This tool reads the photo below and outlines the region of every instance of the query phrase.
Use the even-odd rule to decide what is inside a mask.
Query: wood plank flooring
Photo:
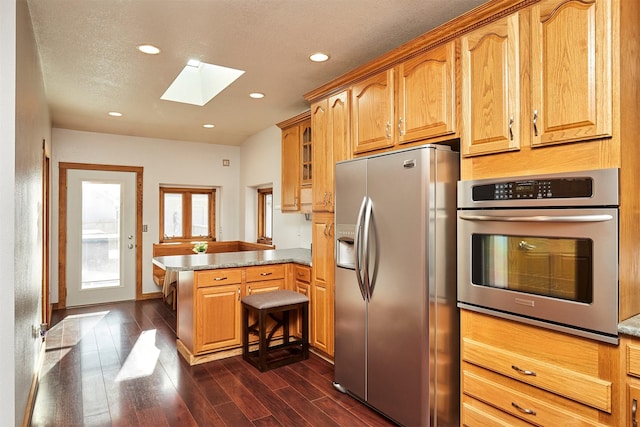
[[[314,355],[305,361],[261,373],[238,356],[191,367],[176,351],[176,314],[160,300],[119,303],[56,311],[46,341],[46,351],[32,421],[33,426],[314,426],[389,426],[393,424],[360,402],[335,390],[332,385],[333,365]]]

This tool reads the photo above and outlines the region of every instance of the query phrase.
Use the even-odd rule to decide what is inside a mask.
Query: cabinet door
[[[450,42],[427,52],[398,66],[398,116],[397,120],[398,134],[398,142],[403,143],[455,133],[456,127],[455,54],[455,42]]]
[[[462,69],[462,114],[461,149],[464,156],[469,156],[514,150],[518,150],[520,146],[520,103],[519,42],[519,14],[516,13],[481,28],[462,37],[461,41]]]
[[[393,146],[395,137],[394,112],[394,73],[391,69],[375,75],[351,87],[352,129],[353,153],[361,153]]]
[[[313,141],[312,134],[311,121],[307,120],[299,125],[301,160],[300,168],[301,174],[301,181],[300,179],[301,186],[308,186],[312,185],[313,168],[312,157],[312,147]]]
[[[532,146],[611,136],[612,105],[611,36],[611,2],[596,0],[545,0],[531,7],[531,69],[531,101],[533,127]]]
[[[313,159],[314,171],[312,179],[312,207],[313,211],[323,211],[328,209],[328,198],[333,190],[331,176],[333,173],[333,151],[332,146],[328,132],[328,100],[326,99],[315,103],[311,107],[312,132],[313,136]]]
[[[196,354],[229,347],[236,347],[241,345],[240,310],[240,285],[229,285],[225,286],[213,286],[196,289],[195,326],[195,338],[194,353]]]
[[[281,202],[281,209],[283,212],[288,211],[299,211],[300,185],[300,164],[301,160],[300,151],[300,143],[299,126],[293,126],[282,131],[282,180],[281,185],[282,189]]]
[[[349,118],[349,91],[344,91],[329,98],[328,109],[329,107],[329,133],[333,148],[333,157],[334,163],[340,161],[351,159],[352,156],[349,131],[350,127]],[[331,173],[331,181],[333,181],[333,167]]]
[[[302,281],[296,280],[294,287],[296,292],[300,293],[310,298],[311,296],[310,288],[310,284]],[[294,333],[296,336],[301,337],[302,335],[302,324],[301,320],[296,313],[296,318],[295,322]]]
[[[333,298],[334,292],[334,262],[333,251],[334,247],[333,232],[333,214],[314,214],[312,236],[314,249],[312,262],[313,266],[312,272],[311,303],[310,337],[311,345],[331,356],[334,350],[334,302]]]

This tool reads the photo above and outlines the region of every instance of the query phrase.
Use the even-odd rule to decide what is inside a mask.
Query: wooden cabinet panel
[[[375,75],[351,87],[352,133],[353,153],[361,153],[393,146],[395,135],[394,112],[394,70],[390,69]]]
[[[564,1],[546,0],[531,6],[531,98],[533,127],[532,146],[536,146],[611,136],[612,109],[611,16],[611,1],[590,1],[574,0]]]
[[[310,290],[311,284],[311,270],[309,267],[298,265],[294,266],[294,278],[295,276],[294,289],[295,291],[304,295],[311,299],[311,294]],[[302,322],[297,314],[294,323],[294,334],[300,337],[302,334]],[[311,301],[310,304],[311,307]]]
[[[428,51],[399,65],[397,74],[398,82],[397,111],[397,118],[395,122],[398,128],[398,140],[399,144],[456,133],[456,94],[455,63],[456,57],[455,42],[451,42]]]
[[[195,333],[194,354],[198,354],[228,347],[235,347],[241,345],[240,312],[240,285],[229,285],[225,286],[214,286],[196,289],[195,302]]]
[[[461,41],[462,47],[462,117],[461,146],[462,154],[466,156],[516,150],[520,149],[520,137],[519,126],[520,116],[519,13],[510,16],[487,25],[462,37]]]

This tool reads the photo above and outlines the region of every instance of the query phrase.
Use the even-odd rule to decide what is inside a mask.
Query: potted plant
[[[207,242],[196,242],[192,250],[197,254],[202,254],[206,253],[208,245],[207,246]]]

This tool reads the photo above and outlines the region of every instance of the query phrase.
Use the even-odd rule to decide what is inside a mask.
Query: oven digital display
[[[586,178],[570,178],[517,181],[508,181],[474,186],[472,192],[473,201],[512,200],[574,198],[587,198],[593,196],[593,179],[584,177]]]

